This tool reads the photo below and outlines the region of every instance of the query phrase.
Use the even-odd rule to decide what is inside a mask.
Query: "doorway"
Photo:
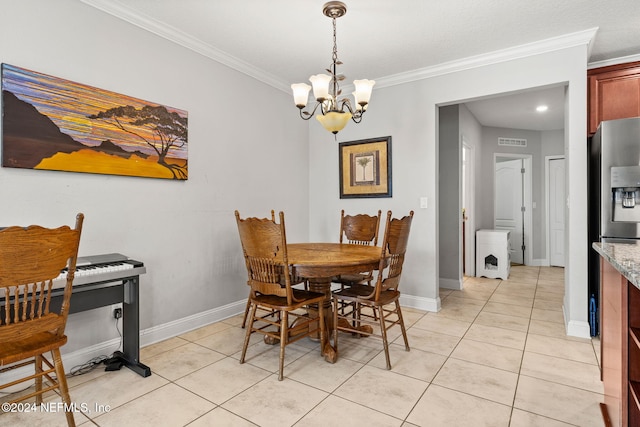
[[[547,256],[543,251],[547,242],[545,218],[546,206],[544,199],[544,160],[536,161],[538,155],[561,155],[564,151],[563,112],[566,105],[564,101],[565,89],[562,85],[465,101],[465,103],[438,106],[438,234],[438,281],[441,288],[462,289],[464,278],[475,274],[475,232],[480,229],[496,229],[494,198],[496,179],[494,165],[496,154],[516,160],[525,158],[524,197],[524,227],[518,227],[525,244],[519,243],[515,249],[520,251],[521,263],[527,266],[548,265]],[[533,117],[529,109],[532,98],[549,100],[550,111],[560,111],[560,118],[537,125],[538,116]],[[513,139],[501,144],[505,128]],[[531,147],[524,149],[526,145],[527,138],[531,138]],[[534,196],[540,209],[535,211]],[[474,173],[468,168],[475,168]],[[533,172],[534,163],[537,169]]]
[[[531,212],[532,200],[532,155],[507,154],[494,153],[494,229],[510,230],[510,257],[513,264],[531,265],[532,256],[531,249],[532,217]]]
[[[565,231],[565,199],[566,195],[565,186],[565,156],[547,156],[545,159],[545,170],[547,209],[546,214],[547,218],[546,222],[548,226],[547,231],[547,252],[550,266],[565,267],[565,253],[564,249]]]

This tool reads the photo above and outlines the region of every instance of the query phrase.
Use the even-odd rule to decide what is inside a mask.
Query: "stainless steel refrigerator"
[[[590,247],[594,241],[613,241],[636,245],[640,248],[640,117],[626,119],[603,121],[590,141],[588,170],[589,196],[588,205],[589,282],[587,299],[590,315],[591,335],[598,335],[599,281],[599,255]]]

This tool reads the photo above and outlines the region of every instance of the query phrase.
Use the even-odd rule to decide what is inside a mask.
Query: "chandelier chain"
[[[332,59],[334,64],[338,62],[337,49],[336,25],[336,19],[335,15],[332,19],[333,25],[333,50]],[[335,74],[335,69],[334,72]]]

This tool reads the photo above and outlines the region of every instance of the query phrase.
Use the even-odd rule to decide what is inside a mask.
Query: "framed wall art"
[[[146,101],[43,74],[2,63],[2,167],[52,170],[184,180],[188,178],[187,112],[182,110]]]
[[[392,197],[391,148],[391,136],[339,143],[339,172],[340,198],[361,198]]]

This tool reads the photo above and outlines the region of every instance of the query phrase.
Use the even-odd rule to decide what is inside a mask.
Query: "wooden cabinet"
[[[601,260],[601,349],[602,369],[601,374],[604,385],[604,400],[603,415],[606,425],[617,426],[640,426],[640,290],[617,271],[609,262]]]
[[[603,416],[610,419],[612,426],[626,426],[626,416],[623,415],[627,400],[627,395],[625,391],[627,387],[626,369],[627,359],[627,340],[623,339],[626,334],[627,325],[626,292],[622,293],[626,288],[626,279],[608,262],[601,259],[601,329],[600,333],[601,343],[601,354],[602,366],[601,375],[604,387],[604,401]]]
[[[629,282],[628,287],[628,310],[629,314],[628,319],[628,394],[627,398],[628,420],[628,426],[640,426],[640,290]]]
[[[588,80],[588,135],[594,134],[601,121],[619,119],[640,116],[640,62],[631,62],[633,63],[620,64],[588,70],[587,76]]]

